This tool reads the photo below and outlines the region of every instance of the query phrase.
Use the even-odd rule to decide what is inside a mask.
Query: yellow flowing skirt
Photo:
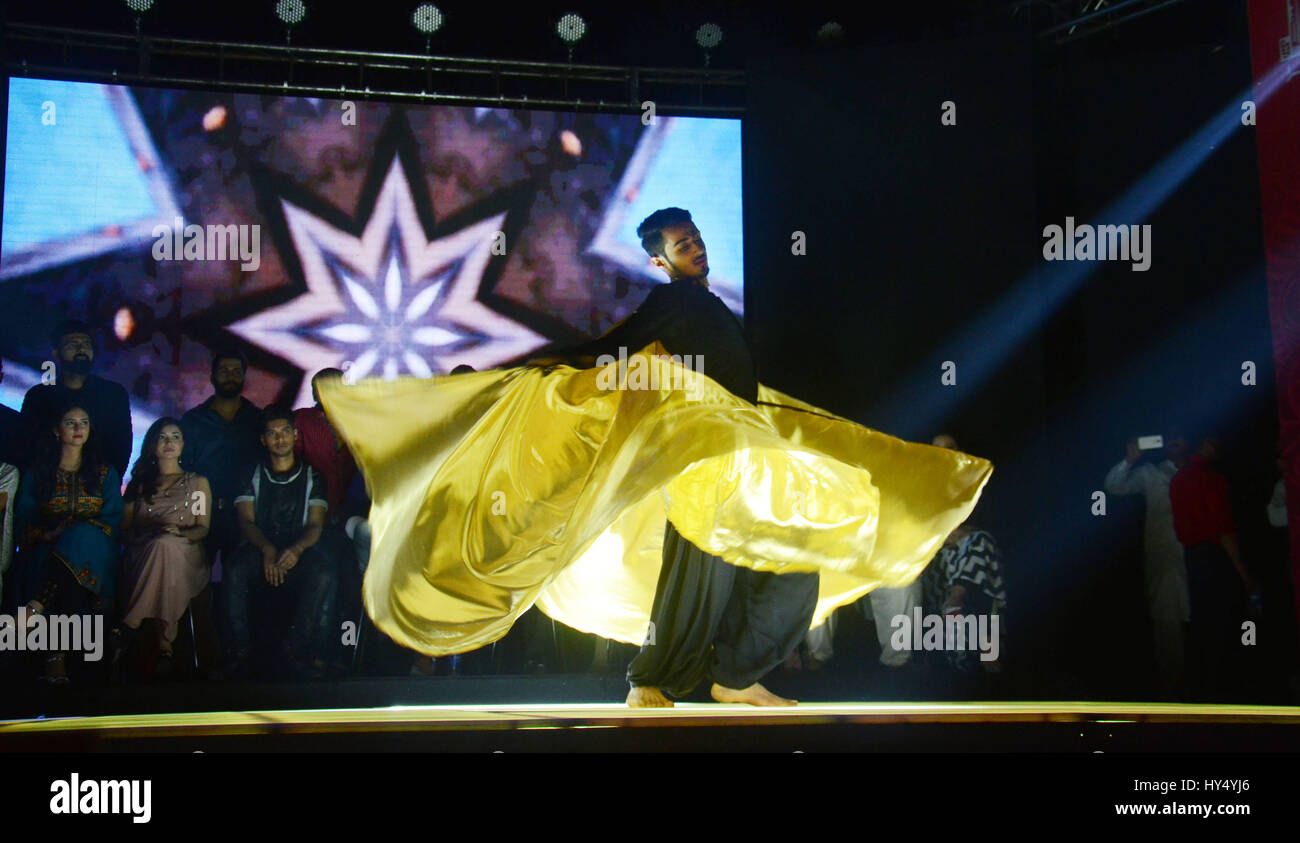
[[[319,392],[325,411],[355,456],[371,497],[372,547],[363,587],[365,608],[377,627],[403,646],[436,656],[472,650],[501,638],[530,605],[574,629],[637,645],[645,638],[660,567],[665,518],[691,543],[736,565],[769,572],[819,572],[820,586],[814,625],[878,586],[904,586],[917,578],[949,533],[969,516],[993,470],[990,461],[959,452],[906,441],[858,425],[760,384],[758,405],[739,399],[709,378],[668,359],[657,342],[621,363],[590,369],[525,367],[431,378],[320,383]]]

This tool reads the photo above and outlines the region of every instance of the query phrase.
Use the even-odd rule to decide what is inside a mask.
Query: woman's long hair
[[[163,417],[154,422],[147,431],[144,438],[140,455],[132,469],[131,479],[124,494],[124,500],[131,501],[142,498],[146,504],[151,503],[154,495],[157,491],[160,474],[160,467],[156,453],[163,429],[171,424],[181,428],[180,420],[172,417]]]
[[[72,410],[77,409],[84,411],[90,419],[90,430],[81,452],[81,464],[78,472],[81,482],[81,488],[88,494],[102,494],[100,472],[105,464],[100,447],[95,418],[74,398],[62,402],[55,412],[53,427],[46,427],[38,436],[32,468],[37,504],[47,502],[53,494],[56,481],[56,475],[62,452],[61,438],[58,434],[64,417]]]

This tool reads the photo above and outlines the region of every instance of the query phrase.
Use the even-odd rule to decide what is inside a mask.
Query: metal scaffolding
[[[429,103],[620,112],[639,111],[646,102],[653,102],[656,112],[700,116],[741,116],[745,103],[745,76],[742,70],[630,67],[533,61],[462,58],[425,54],[373,52],[281,45],[223,42],[80,30],[10,22],[3,28],[4,65],[9,75],[183,88],[200,87],[279,95],[416,101]]]

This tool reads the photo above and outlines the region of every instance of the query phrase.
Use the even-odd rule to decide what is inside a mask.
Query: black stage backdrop
[[[1295,640],[1279,538],[1265,523],[1264,507],[1272,488],[1276,409],[1261,243],[1254,138],[1249,129],[1234,131],[1211,149],[1183,153],[1201,162],[1148,218],[1096,218],[1215,115],[1250,94],[1245,9],[1225,9],[1218,42],[1154,53],[1119,37],[1064,47],[1034,47],[1027,38],[1002,37],[866,48],[811,57],[775,53],[749,67],[750,104],[744,128],[747,312],[764,382],[871,427],[918,442],[951,431],[963,450],[992,459],[996,471],[973,521],[993,531],[1003,546],[1009,600],[1007,657],[1025,681],[1016,684],[1028,698],[1140,698],[1153,671],[1140,564],[1142,499],[1109,497],[1107,516],[1091,515],[1092,497],[1132,436],[1214,428],[1222,433],[1244,555],[1265,588],[1266,616],[1259,648],[1247,655],[1252,702],[1275,702],[1267,664]],[[1134,273],[1127,262],[1095,263],[1072,295],[1045,314],[1043,284],[1030,274],[1042,268],[1043,226],[1081,222],[1151,223],[1153,256],[1150,270]],[[982,378],[962,378],[1024,325],[1023,338]],[[1010,299],[1015,304],[975,337],[960,337],[981,315]],[[956,386],[941,385],[939,364],[948,358],[958,365]],[[1256,363],[1257,385],[1241,385],[1241,364]],[[791,254],[792,233],[806,234],[807,256]],[[956,104],[956,126],[940,123],[943,102]]]
[[[1024,39],[992,39],[866,48],[814,57],[777,54],[748,68],[750,98],[744,129],[747,317],[758,351],[762,381],[872,428],[927,444],[939,432],[950,431],[964,450],[993,460],[996,470],[978,511],[978,521],[1003,540],[1013,583],[1009,592],[1008,649],[1029,630],[1019,617],[1033,590],[1020,573],[1031,564],[1013,541],[1020,522],[1012,492],[1020,482],[1004,470],[1018,443],[1037,437],[1045,407],[1044,362],[1041,342],[1025,342],[982,384],[966,381],[966,361],[979,347],[939,354],[982,310],[1008,295],[1040,258],[1035,212],[1031,49]],[[957,364],[957,385],[941,384],[943,360]],[[792,235],[806,234],[807,255],[792,254]],[[956,107],[956,125],[941,124],[945,101]],[[1033,320],[1039,302],[1024,301],[1026,318]]]

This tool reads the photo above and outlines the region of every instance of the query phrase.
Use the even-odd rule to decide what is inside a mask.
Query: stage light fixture
[[[720,27],[713,23],[705,23],[696,30],[695,37],[696,41],[699,46],[707,50],[717,46],[722,41],[722,31]]]
[[[820,27],[816,36],[819,42],[829,45],[838,43],[843,39],[845,31],[843,26],[836,21],[829,21]]]
[[[444,19],[442,12],[434,4],[425,3],[418,6],[412,14],[412,25],[425,36],[425,46],[426,54],[430,50],[432,34],[442,26]]]
[[[418,31],[427,36],[435,32],[442,26],[444,18],[440,10],[434,4],[426,3],[417,7],[412,14],[412,24]]]
[[[570,13],[561,17],[557,23],[556,30],[561,39],[565,41],[568,49],[568,60],[572,62],[574,45],[583,37],[586,31],[586,24],[583,18],[576,14]],[[567,77],[566,79],[566,97],[567,95]]]
[[[578,15],[570,13],[560,18],[557,24],[557,32],[562,39],[571,46],[584,36],[586,29],[586,25],[584,19]]]
[[[302,21],[306,14],[306,6],[303,0],[277,0],[275,7],[275,12],[280,21],[285,25],[285,44],[290,46],[293,26]],[[289,70],[291,79],[293,69],[291,61]]]
[[[125,4],[134,14],[136,32],[139,37],[142,33],[142,15],[152,7],[154,0],[125,0]]]
[[[705,23],[696,30],[695,37],[696,42],[704,51],[704,62],[706,70],[710,64],[710,50],[722,41],[722,29],[715,23]]]
[[[303,0],[277,0],[275,7],[275,11],[278,18],[287,25],[291,26],[297,24],[305,17],[306,11],[306,7]]]

